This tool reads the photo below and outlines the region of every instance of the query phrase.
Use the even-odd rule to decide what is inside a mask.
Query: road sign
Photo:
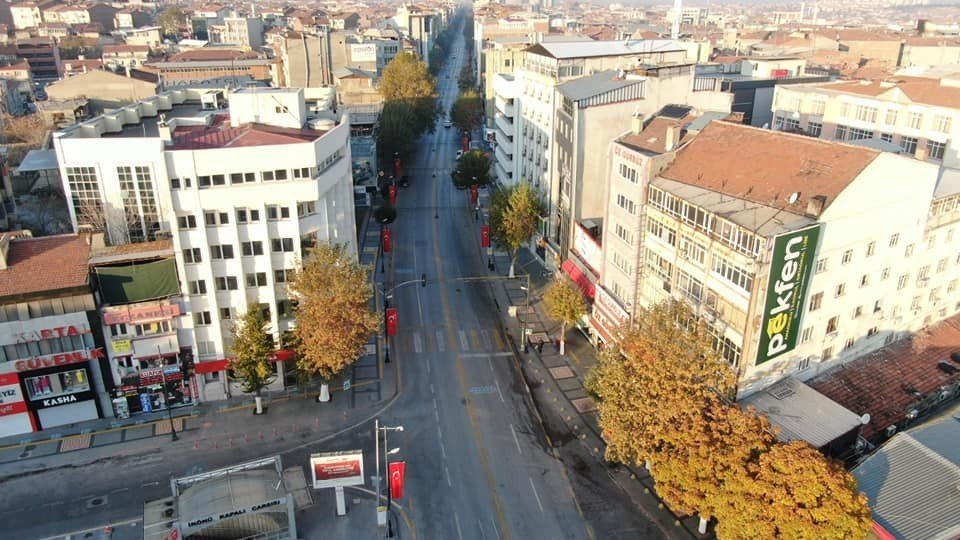
[[[351,386],[351,379],[345,379],[343,383],[343,391],[345,392],[350,390]]]

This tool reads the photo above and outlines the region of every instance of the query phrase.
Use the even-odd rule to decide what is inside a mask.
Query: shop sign
[[[93,399],[94,395],[93,391],[88,390],[81,392],[40,399],[31,402],[31,408],[36,409],[41,409],[60,406]]]
[[[17,333],[15,338],[20,342],[26,342],[65,337],[72,336],[78,336],[90,332],[89,328],[83,325],[67,325],[65,326],[55,327]]]
[[[128,339],[123,339],[119,340],[112,340],[112,346],[115,353],[120,354],[130,353],[132,349],[132,341]]]
[[[602,261],[601,248],[581,224],[575,223],[573,243],[573,248],[577,253],[585,264],[595,273],[599,273]]]
[[[19,372],[28,371],[52,367],[82,363],[92,359],[99,359],[105,357],[102,347],[95,349],[86,349],[78,351],[39,356],[28,359],[15,361],[15,369]]]
[[[28,411],[26,403],[21,401],[22,402],[6,403],[0,404],[0,417],[24,413]]]
[[[359,485],[364,485],[363,468],[363,454],[361,450],[332,452],[310,455],[310,462],[314,489]]]
[[[164,367],[161,371],[161,368],[156,368],[144,369],[140,371],[140,386],[149,386],[162,383],[165,379],[168,381],[181,380],[181,373],[178,365]]]
[[[185,537],[195,532],[198,527],[203,527],[227,519],[248,514],[252,514],[265,511],[277,512],[279,507],[284,506],[286,502],[286,497],[281,497],[276,499],[238,508],[224,512],[189,521],[185,524],[189,532],[184,532]]]
[[[111,311],[104,311],[103,316],[104,324],[109,325],[122,323],[141,322],[153,320],[158,320],[174,318],[181,314],[180,309],[178,304],[164,304],[160,305],[148,306]]]
[[[770,267],[769,281],[764,304],[763,320],[761,324],[759,345],[756,360],[756,366],[794,349],[796,345],[808,285],[812,270],[819,238],[820,226],[816,225],[811,227],[775,237]]]
[[[599,306],[603,308],[604,311],[615,319],[618,324],[625,324],[629,319],[629,315],[608,292],[607,293],[603,287],[596,287],[596,299]]]

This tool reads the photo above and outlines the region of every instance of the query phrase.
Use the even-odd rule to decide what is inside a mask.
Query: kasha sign
[[[790,351],[795,348],[807,292],[819,238],[820,226],[816,225],[812,227],[775,237],[770,268],[770,274],[765,303],[756,363],[758,365]]]

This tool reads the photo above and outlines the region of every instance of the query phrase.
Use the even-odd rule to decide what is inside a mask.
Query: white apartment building
[[[611,339],[617,324],[630,319],[638,306],[648,306],[670,296],[686,299],[712,326],[718,347],[737,370],[740,396],[747,395],[790,375],[803,380],[874,350],[960,311],[960,261],[955,230],[960,219],[960,173],[887,152],[714,121],[689,141],[682,139],[675,156],[636,144],[651,139],[650,132],[614,143],[618,157],[610,170],[610,201],[603,240],[603,269],[592,320],[603,340]]]
[[[231,16],[223,17],[222,22],[209,26],[209,35],[212,43],[238,46],[250,49],[259,50],[264,44],[264,29],[262,19],[251,17],[238,17],[235,13]]]
[[[499,73],[494,76],[493,86],[495,92],[494,105],[495,163],[495,176],[500,183],[507,186],[516,184],[519,177],[516,171],[517,160],[516,155],[517,121],[520,105],[519,98],[519,84],[513,74]]]
[[[960,156],[954,142],[960,132],[960,77],[946,76],[941,78],[896,76],[887,80],[863,81],[843,81],[830,83],[777,86],[773,105],[774,117],[773,127],[784,131],[799,132],[824,139],[846,141],[912,156],[920,160],[955,167],[960,163]]]
[[[56,132],[54,143],[74,224],[104,228],[112,244],[172,235],[186,316],[180,321],[182,341],[191,340],[200,400],[220,399],[232,391],[222,375],[227,363],[232,319],[255,302],[268,314],[275,340],[292,327],[291,308],[285,287],[290,274],[318,242],[337,242],[357,254],[349,141],[349,118],[324,111],[316,118],[308,117],[302,89],[244,89],[229,94],[229,109],[224,110],[223,95],[217,91],[173,90]],[[107,219],[98,221],[92,209],[101,211]],[[275,386],[282,387],[283,366]]]
[[[35,28],[42,24],[43,21],[39,7],[34,2],[22,2],[24,3],[14,4],[9,7],[14,28],[18,30]]]

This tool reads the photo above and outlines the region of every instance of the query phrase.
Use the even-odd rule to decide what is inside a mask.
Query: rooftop
[[[809,382],[817,390],[858,414],[869,414],[872,421],[863,427],[862,435],[868,439],[875,440],[883,437],[883,432],[889,425],[905,423],[907,412],[927,399],[936,399],[944,386],[960,384],[960,373],[949,374],[937,366],[939,362],[947,362],[957,369],[960,365],[950,359],[953,352],[960,351],[960,314],[940,322],[914,335],[817,377]]]
[[[242,124],[236,127],[230,126],[229,114],[217,114],[211,125],[185,126],[174,128],[172,150],[190,150],[216,148],[229,148],[273,145],[309,142],[316,140],[323,133],[317,130],[285,128],[256,123]]]
[[[666,149],[666,137],[669,126],[679,130],[693,118],[691,107],[681,106],[668,106],[673,114],[666,115],[658,114],[650,120],[640,133],[630,133],[620,138],[617,142],[634,150],[656,154],[665,153]],[[674,142],[678,145],[683,139],[678,137]],[[675,137],[682,134],[675,132]]]
[[[889,101],[902,101],[904,95],[911,102],[950,108],[960,108],[960,87],[946,84],[935,78],[896,76],[889,79],[881,79],[870,81],[844,81],[791,87],[797,89],[826,90],[836,92],[867,96]]]
[[[673,163],[660,174],[663,178],[696,186],[744,200],[803,215],[812,196],[826,196],[825,208],[881,153],[875,150],[725,122],[711,122],[689,143],[679,151]],[[799,193],[797,200],[791,206],[786,202],[792,193]]]
[[[561,84],[556,89],[566,98],[576,101],[592,97],[633,86],[642,86],[646,83],[644,78],[625,78],[617,70],[609,70],[600,72],[587,76],[571,80]],[[640,88],[640,95],[636,97],[632,94],[624,99],[636,99],[643,96]]]
[[[960,446],[957,442],[960,431],[960,419],[956,416],[947,416],[897,435],[865,460],[853,470],[859,487],[869,499],[874,519],[889,532],[905,540],[924,540],[936,538],[956,538],[960,533],[960,498],[956,495],[960,483]]]
[[[526,52],[560,59],[634,55],[648,53],[648,54],[686,50],[674,40],[612,40],[610,41],[548,41],[531,46]]]
[[[0,297],[16,297],[49,291],[51,292],[88,286],[88,276],[87,261],[90,248],[87,237],[73,234],[33,238],[18,238],[10,239],[9,250],[6,255],[6,269],[0,269]]]

